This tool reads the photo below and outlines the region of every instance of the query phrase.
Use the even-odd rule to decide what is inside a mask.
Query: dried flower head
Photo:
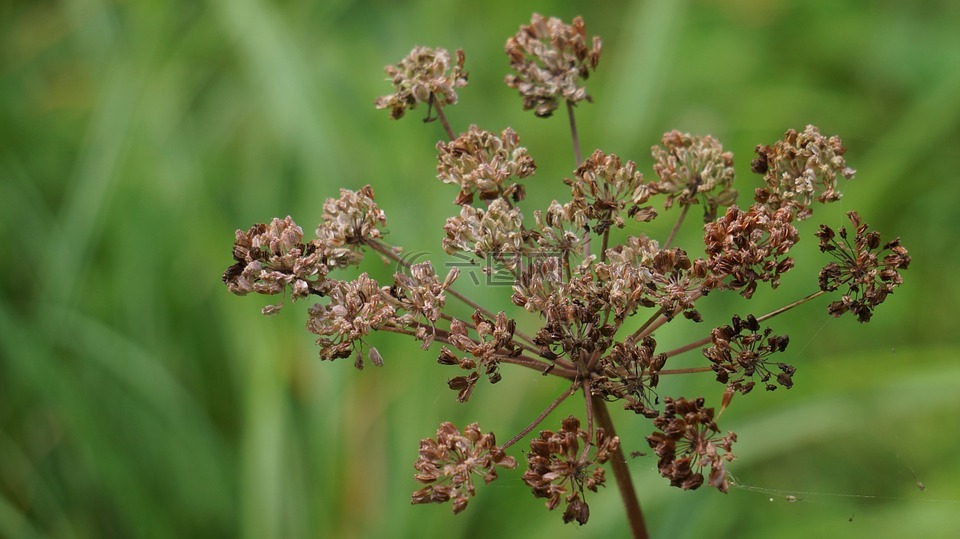
[[[382,288],[364,272],[354,281],[331,281],[326,293],[330,300],[328,304],[315,304],[309,310],[308,331],[320,336],[316,342],[321,347],[320,358],[330,360],[347,357],[356,349],[356,365],[358,369],[363,369],[363,362],[360,346],[362,339],[374,330],[390,324],[400,324],[396,316],[396,310],[391,302],[388,292]]]
[[[375,102],[377,109],[390,108],[392,118],[397,119],[403,117],[407,110],[414,110],[418,103],[441,107],[458,103],[457,89],[467,85],[467,74],[463,69],[465,57],[461,50],[456,50],[456,63],[453,65],[450,53],[442,48],[432,48],[417,46],[398,65],[389,65],[384,68],[396,89],[394,93],[378,98]]]
[[[729,386],[732,390],[744,394],[749,393],[755,385],[754,378],[759,378],[767,390],[775,390],[778,386],[770,381],[772,377],[780,386],[788,388],[793,386],[792,377],[796,370],[793,366],[781,362],[776,364],[780,372],[773,376],[769,358],[772,354],[784,351],[789,343],[789,337],[772,335],[772,330],[768,327],[761,332],[759,322],[753,315],[749,315],[745,320],[736,315],[732,319],[732,325],[726,325],[714,329],[711,334],[713,346],[703,349],[704,356],[711,361],[713,370],[717,373],[717,380]]]
[[[488,259],[501,262],[510,269],[515,269],[520,262],[523,240],[521,231],[522,223],[522,215],[518,208],[512,208],[504,199],[500,198],[493,201],[486,210],[466,205],[462,205],[460,216],[448,218],[444,227],[447,237],[441,242],[446,253],[451,254],[459,251],[472,253],[483,260]],[[492,266],[486,265],[483,271],[492,271]]]
[[[529,468],[523,477],[537,498],[547,498],[546,507],[553,511],[563,500],[567,505],[562,519],[566,524],[575,520],[582,526],[589,520],[589,507],[585,500],[585,489],[595,492],[606,483],[604,469],[599,465],[605,463],[620,444],[619,437],[607,437],[602,429],[597,429],[595,443],[587,432],[581,429],[579,420],[572,415],[563,420],[561,430],[555,433],[548,430],[541,432],[538,438],[531,440],[530,451],[527,456]],[[590,446],[596,450],[591,457],[589,453]],[[584,446],[581,451],[581,442]]]
[[[237,229],[233,249],[234,264],[224,272],[222,279],[232,294],[245,295],[251,292],[268,295],[280,294],[290,287],[291,298],[295,300],[320,291],[322,283],[329,270],[322,243],[314,242],[302,244],[303,230],[288,216],[283,219],[274,218],[270,224],[257,224],[245,232]],[[264,314],[273,314],[281,308],[282,304],[265,307]]]
[[[441,310],[445,303],[445,291],[459,275],[459,270],[455,268],[451,269],[444,281],[440,281],[432,264],[430,261],[409,266],[409,274],[398,272],[394,277],[396,286],[390,292],[405,309],[415,315],[421,315],[430,322],[436,322],[441,317]]]
[[[549,117],[558,106],[558,98],[572,104],[591,99],[579,84],[581,79],[587,79],[591,71],[595,70],[601,53],[601,39],[593,37],[591,47],[587,46],[584,20],[580,17],[575,17],[572,25],[567,25],[557,18],[547,18],[535,13],[529,25],[522,25],[517,33],[506,41],[505,50],[516,73],[505,77],[507,86],[518,90],[523,100],[523,110],[533,110],[538,117]]]
[[[324,245],[328,263],[332,267],[340,267],[356,264],[363,258],[360,248],[367,240],[383,238],[383,229],[386,225],[385,214],[374,201],[374,190],[368,185],[357,191],[340,189],[340,199],[328,198],[323,205],[323,220],[316,229],[316,235]]]
[[[609,401],[624,400],[624,408],[649,418],[656,418],[660,413],[654,408],[658,401],[654,390],[659,382],[659,372],[668,360],[666,354],[655,354],[656,341],[648,335],[638,346],[627,343],[615,343],[608,355],[601,359],[603,378],[594,383],[594,387],[598,389],[599,394]]]
[[[695,307],[695,301],[709,291],[709,268],[707,262],[700,257],[691,262],[685,250],[678,248],[659,250],[653,257],[650,264],[652,278],[646,290],[652,301],[649,305],[659,305],[663,315],[669,320],[682,311],[685,318],[698,322],[702,319],[700,314]]]
[[[452,423],[444,422],[438,427],[436,440],[429,438],[420,440],[419,457],[413,466],[417,469],[416,480],[428,486],[414,492],[411,500],[412,504],[452,502],[454,514],[459,513],[466,508],[470,497],[476,494],[474,476],[481,476],[487,485],[498,477],[497,466],[511,469],[517,467],[517,461],[508,455],[498,446],[493,433],[482,433],[476,422],[468,426],[461,433]]]
[[[906,270],[911,260],[906,249],[900,245],[899,237],[882,245],[879,233],[868,229],[868,225],[863,223],[857,212],[852,211],[847,214],[856,231],[852,245],[845,227],[840,227],[837,232],[822,224],[817,234],[820,241],[820,250],[831,254],[838,261],[829,263],[819,274],[819,285],[821,290],[830,292],[845,286],[846,292],[840,300],[831,303],[827,310],[833,316],[838,317],[847,312],[855,313],[859,322],[864,323],[871,319],[874,308],[885,300],[902,281],[899,270]],[[880,254],[888,252],[881,260]]]
[[[571,206],[560,204],[554,199],[546,211],[534,210],[534,219],[535,229],[527,231],[529,239],[536,244],[539,249],[538,259],[545,258],[544,253],[566,259],[571,255],[581,253],[583,241],[582,231],[585,220],[578,221],[576,213]]]
[[[855,174],[855,170],[846,166],[843,155],[846,151],[839,136],[824,137],[815,126],[809,125],[800,133],[792,129],[786,132],[783,140],[776,142],[774,146],[760,145],[756,147],[757,158],[750,164],[753,172],[763,175],[766,187],[757,189],[754,199],[772,209],[790,208],[799,220],[807,219],[812,213],[811,203],[815,200],[824,203],[840,200],[841,193],[836,190],[838,175],[850,180]]]
[[[445,183],[457,184],[461,189],[455,204],[470,204],[478,193],[481,200],[490,201],[500,197],[508,197],[516,201],[522,200],[525,195],[523,187],[516,183],[510,183],[512,179],[522,179],[532,175],[536,167],[532,158],[528,156],[526,148],[519,146],[519,138],[515,131],[509,128],[504,129],[499,137],[492,133],[482,130],[475,125],[471,125],[467,132],[447,143],[438,142],[438,178]]]
[[[647,441],[659,458],[658,468],[662,476],[670,479],[671,485],[687,490],[697,489],[703,484],[704,478],[702,471],[709,467],[708,485],[726,493],[730,487],[724,463],[733,460],[732,445],[736,440],[736,433],[730,432],[724,436],[719,436],[719,429],[714,420],[714,408],[704,408],[704,399],[701,397],[691,401],[666,397],[664,412],[654,420],[654,426],[662,432],[655,432],[647,437]]]
[[[711,136],[696,137],[677,131],[671,131],[664,134],[660,145],[652,147],[652,155],[655,161],[653,168],[660,181],[650,183],[650,191],[654,194],[666,194],[665,209],[669,209],[675,201],[681,206],[688,206],[701,202],[704,207],[704,223],[715,219],[719,207],[732,205],[736,201],[737,191],[731,187],[734,178],[733,157],[732,152],[724,152],[721,144]]]
[[[516,323],[513,319],[508,319],[503,311],[498,313],[495,320],[486,319],[480,311],[476,311],[472,317],[474,331],[478,336],[478,341],[469,337],[467,324],[459,320],[452,320],[447,341],[458,350],[470,354],[471,357],[458,357],[446,347],[442,347],[438,363],[446,365],[459,365],[462,369],[474,371],[466,376],[459,376],[448,380],[448,386],[458,392],[457,400],[464,403],[469,399],[482,370],[492,384],[501,381],[499,366],[501,359],[515,357],[522,353],[522,348],[513,341]]]
[[[768,281],[773,288],[777,288],[781,275],[793,267],[795,261],[785,255],[799,239],[797,231],[791,223],[793,215],[787,208],[781,208],[774,210],[759,204],[753,204],[747,212],[731,206],[724,215],[715,221],[705,225],[704,239],[714,286],[723,286],[733,289],[741,289],[741,295],[750,299],[757,287],[757,281]]]
[[[574,173],[574,179],[564,179],[565,184],[570,185],[573,199],[569,204],[572,211],[583,216],[575,218],[581,221],[592,220],[596,223],[593,227],[594,232],[601,234],[612,226],[622,228],[625,224],[622,213],[625,212],[639,221],[649,221],[657,215],[651,209],[638,206],[648,200],[650,192],[635,162],[631,161],[624,163],[614,154],[607,155],[597,149],[593,154],[582,162]]]

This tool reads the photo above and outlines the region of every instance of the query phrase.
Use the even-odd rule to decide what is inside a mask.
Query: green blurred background
[[[409,506],[418,441],[444,420],[475,421],[507,440],[562,389],[552,381],[507,369],[501,385],[481,384],[467,406],[458,405],[444,381],[452,375],[412,341],[376,337],[387,366],[358,373],[349,361],[322,364],[304,324],[306,304],[292,304],[274,318],[259,315],[264,299],[232,297],[221,283],[235,229],[290,214],[310,233],[326,196],[371,182],[388,217],[391,241],[439,260],[441,228],[456,192],[433,177],[438,124],[422,125],[422,109],[397,123],[372,107],[373,98],[390,91],[381,67],[398,61],[416,44],[465,49],[471,82],[448,115],[457,131],[474,122],[491,131],[513,125],[539,165],[526,207],[537,208],[563,195],[573,164],[564,116],[541,120],[521,111],[519,98],[501,83],[507,67],[502,44],[535,10],[569,20],[578,13],[605,43],[601,65],[587,86],[596,103],[577,108],[585,152],[598,147],[650,167],[649,147],[669,128],[716,135],[735,154],[743,202],[758,182],[748,171],[753,147],[809,123],[844,137],[849,164],[859,170],[839,204],[819,210],[803,229],[797,268],[773,295],[764,286],[750,307],[729,294],[708,297],[703,327],[680,321],[657,334],[665,348],[702,335],[732,312],[764,312],[813,291],[820,259],[813,234],[817,221],[841,225],[843,211],[856,209],[887,238],[900,234],[914,259],[905,282],[866,326],[825,316],[826,298],[773,321],[776,330],[790,334],[796,388],[738,398],[720,423],[740,436],[731,470],[742,484],[781,491],[680,492],[658,477],[652,456],[631,462],[651,531],[658,537],[934,537],[960,527],[960,395],[956,268],[960,156],[960,16],[956,1],[787,2],[762,0],[657,2],[400,2],[218,0],[190,1],[8,1],[0,3],[0,203],[5,251],[0,292],[0,537],[485,537],[626,536],[615,487],[591,496],[592,519],[586,528],[566,527],[522,486],[517,469],[481,491],[464,514],[453,517],[448,506]],[[709,375],[664,380],[662,394],[705,395],[716,404],[722,388]],[[649,423],[614,410],[626,450],[643,450]],[[504,303],[508,288],[476,290],[493,309]],[[680,243],[696,252],[697,224],[691,220]],[[373,260],[363,267],[385,281],[392,270]],[[573,404],[548,421],[553,429]]]

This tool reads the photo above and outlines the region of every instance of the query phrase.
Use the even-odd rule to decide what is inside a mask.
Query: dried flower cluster
[[[527,155],[526,148],[519,146],[519,138],[515,131],[509,128],[504,129],[499,137],[489,132],[481,130],[475,125],[471,125],[467,132],[448,143],[441,142],[437,144],[438,156],[437,177],[445,183],[451,183],[459,186],[461,190],[455,201],[456,204],[471,204],[476,194],[482,201],[491,201],[501,197],[505,197],[517,202],[525,197],[524,187],[516,183],[508,184],[511,178],[522,179],[532,175],[536,168],[533,159]]]
[[[533,110],[537,116],[548,117],[556,110],[560,98],[571,104],[591,99],[580,85],[580,79],[587,79],[591,71],[596,70],[603,45],[598,37],[594,37],[589,48],[586,39],[585,23],[581,17],[574,18],[572,25],[567,25],[557,18],[547,18],[535,13],[529,25],[522,25],[516,35],[508,39],[505,50],[516,73],[505,78],[506,85],[519,91],[523,101],[523,110]]]
[[[868,322],[872,316],[874,308],[885,300],[902,281],[899,270],[907,269],[911,260],[905,248],[901,246],[899,237],[882,245],[879,233],[871,231],[856,212],[850,211],[847,215],[856,230],[852,245],[845,227],[840,227],[837,234],[827,225],[822,225],[816,236],[820,239],[820,251],[832,254],[839,262],[832,262],[822,269],[819,276],[820,290],[833,291],[845,286],[846,292],[841,299],[829,305],[829,314],[838,317],[847,312],[853,312],[860,322]],[[880,259],[878,255],[884,252],[890,252]],[[836,240],[838,234],[841,241]]]
[[[659,472],[674,486],[694,490],[705,483],[725,493],[731,485],[725,466],[734,459],[735,433],[722,434],[705,397],[661,396],[663,376],[713,372],[724,411],[737,393],[747,395],[760,383],[768,390],[793,387],[796,368],[787,362],[788,337],[760,324],[829,292],[842,291],[827,311],[835,317],[851,311],[864,323],[901,282],[911,258],[898,239],[885,243],[853,211],[848,214],[853,229],[819,226],[819,249],[834,258],[819,272],[819,289],[768,314],[727,315],[714,327],[701,328],[700,299],[710,294],[738,293],[749,300],[765,282],[772,291],[795,265],[791,253],[801,240],[800,223],[812,215],[812,205],[839,200],[838,177],[852,178],[839,137],[821,135],[816,127],[787,131],[783,141],[757,146],[752,169],[765,178],[751,206],[737,206],[732,155],[713,137],[669,131],[652,150],[656,180],[647,182],[636,163],[596,149],[564,179],[570,195],[526,214],[519,204],[526,197],[525,181],[537,167],[513,129],[490,132],[473,125],[456,136],[443,110],[457,101],[455,89],[466,85],[462,52],[454,65],[445,50],[417,48],[398,65],[386,67],[398,91],[376,101],[398,118],[419,103],[427,103],[441,121],[448,138],[437,144],[437,179],[456,188],[456,213],[447,219],[441,244],[446,253],[480,260],[487,278],[504,275],[515,313],[490,309],[456,290],[460,267],[450,268],[443,280],[432,262],[412,264],[384,239],[386,220],[369,186],[326,200],[314,240],[304,242],[302,229],[289,217],[236,232],[233,260],[222,279],[233,294],[289,294],[293,299],[314,298],[306,328],[317,337],[321,359],[354,358],[359,369],[367,359],[380,367],[385,361],[371,341],[378,330],[406,335],[437,351],[437,363],[461,370],[446,383],[464,403],[487,381],[497,384],[512,366],[533,370],[536,380],[561,379],[558,395],[526,427],[501,446],[474,423],[461,432],[451,423],[441,423],[436,437],[421,440],[416,479],[426,485],[412,495],[413,504],[452,502],[454,514],[463,511],[476,491],[476,476],[488,483],[497,478],[498,469],[518,466],[506,451],[540,427],[569,396],[582,396],[582,413],[562,419],[560,430],[542,429],[531,437],[523,481],[551,510],[564,503],[563,522],[587,523],[590,513],[587,495],[605,484],[607,464],[614,472],[635,537],[644,537],[643,519],[630,476],[608,404],[622,406],[635,421],[653,423],[647,441],[657,455]],[[589,98],[579,83],[596,67],[602,46],[596,37],[589,48],[582,18],[570,24],[536,15],[505,45],[515,72],[505,80],[539,116],[549,116],[563,99],[568,105],[575,152],[579,156],[573,104]],[[380,284],[367,273],[340,281],[336,272],[357,264],[370,252],[397,265],[392,284]],[[704,207],[703,244],[688,248],[672,245],[691,205]],[[669,351],[657,350],[656,331],[667,324],[680,324],[693,337],[689,343]],[[665,215],[676,218],[667,239],[648,236],[647,223]],[[673,357],[699,350],[700,367],[673,368]]]
[[[708,470],[707,484],[725,493],[729,488],[729,480],[725,468],[725,463],[733,460],[732,445],[737,439],[736,434],[732,432],[722,436],[714,419],[714,409],[704,407],[703,397],[690,401],[683,398],[675,399],[668,397],[664,399],[664,410],[661,416],[653,420],[654,426],[661,432],[655,432],[647,437],[648,443],[659,458],[658,467],[661,474],[670,480],[671,485],[687,490],[699,488],[704,482],[703,470]]]
[[[745,320],[734,314],[732,324],[716,328],[712,331],[711,338],[714,346],[703,349],[704,356],[711,361],[713,370],[717,373],[717,381],[727,384],[729,389],[744,394],[749,393],[755,385],[754,378],[759,378],[767,390],[775,390],[778,386],[770,382],[772,376],[768,359],[772,354],[784,351],[789,343],[789,337],[772,335],[772,330],[767,328],[761,332],[759,322],[755,316],[749,315]],[[796,369],[792,366],[781,362],[776,364],[780,371],[775,378],[776,382],[787,389],[793,386],[792,377]]]
[[[751,164],[752,171],[762,175],[767,186],[756,189],[755,200],[771,208],[789,208],[801,220],[808,218],[812,212],[811,204],[814,200],[824,203],[838,201],[842,194],[836,190],[838,176],[851,180],[857,171],[846,166],[843,156],[846,150],[838,136],[824,137],[815,126],[809,125],[801,132],[791,129],[786,132],[783,139],[772,146],[760,145],[756,147],[757,158]]]
[[[468,426],[461,433],[452,423],[444,422],[438,427],[436,440],[428,438],[421,440],[418,458],[414,466],[417,471],[416,480],[427,485],[413,494],[412,504],[452,502],[454,514],[466,509],[470,497],[475,494],[474,475],[481,476],[486,484],[498,478],[497,466],[509,469],[517,467],[517,461],[496,445],[495,436],[491,433],[482,433],[476,422]]]
[[[607,437],[602,429],[597,429],[595,441],[591,439],[591,435],[580,427],[580,422],[574,415],[563,420],[560,432],[543,431],[531,443],[530,451],[527,456],[529,468],[523,477],[537,498],[547,498],[546,507],[552,511],[563,501],[566,505],[563,517],[565,523],[576,521],[582,525],[589,520],[589,507],[583,499],[584,489],[596,492],[599,487],[605,485],[605,472],[601,465],[611,458],[613,453],[620,446],[619,437]],[[588,452],[591,446],[596,449],[591,458]]]
[[[774,210],[755,203],[746,212],[734,206],[730,207],[722,217],[713,222],[706,224],[704,238],[708,257],[707,262],[713,275],[713,281],[731,289],[740,290],[743,297],[750,298],[756,290],[758,281],[770,283],[771,287],[777,288],[781,275],[793,268],[794,260],[786,255],[799,239],[797,230],[792,225],[793,215],[785,208]]]
[[[399,119],[405,115],[406,111],[415,109],[418,103],[439,107],[456,104],[458,100],[456,89],[467,85],[467,74],[463,69],[465,57],[462,51],[456,51],[456,64],[446,49],[417,46],[399,64],[384,67],[396,89],[395,93],[378,98],[375,104],[378,109],[389,108],[392,118]]]
[[[665,194],[664,208],[669,209],[675,201],[684,208],[699,202],[704,206],[704,221],[709,222],[716,218],[718,208],[732,205],[736,201],[737,191],[731,187],[734,178],[733,157],[732,152],[724,152],[721,144],[711,136],[698,137],[676,131],[671,131],[664,134],[660,146],[652,147],[652,154],[655,161],[653,168],[660,180],[649,185],[651,192],[657,194]]]

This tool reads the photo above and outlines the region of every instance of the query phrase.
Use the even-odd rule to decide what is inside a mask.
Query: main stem
[[[618,446],[611,459],[611,464],[621,498],[623,502],[634,539],[645,539],[649,538],[644,518],[622,448]],[[616,436],[615,428],[606,405],[606,401],[601,398],[594,396],[592,400],[593,409],[600,424],[607,436]]]

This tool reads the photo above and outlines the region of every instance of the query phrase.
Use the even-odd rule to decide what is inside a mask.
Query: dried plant
[[[634,537],[646,537],[645,523],[607,403],[618,403],[651,429],[647,441],[658,458],[658,470],[673,486],[693,490],[705,484],[727,493],[735,433],[723,434],[716,421],[737,393],[748,395],[758,382],[768,390],[793,387],[796,367],[786,362],[789,339],[763,323],[831,291],[842,294],[827,309],[832,317],[850,313],[867,323],[878,305],[900,285],[911,258],[898,239],[885,242],[854,211],[848,214],[853,229],[819,226],[819,250],[834,257],[819,273],[819,290],[764,315],[732,314],[730,325],[699,330],[698,301],[709,293],[738,293],[746,298],[777,288],[783,275],[795,267],[790,254],[802,238],[796,224],[812,216],[813,204],[839,200],[838,179],[852,177],[839,136],[824,137],[815,126],[787,131],[782,141],[757,147],[752,170],[764,178],[751,206],[737,207],[732,155],[715,138],[670,131],[652,151],[656,181],[646,181],[635,162],[598,150],[581,160],[573,105],[590,99],[581,83],[597,67],[602,47],[596,37],[588,47],[584,23],[578,16],[571,25],[535,14],[505,45],[514,74],[506,78],[507,85],[520,91],[525,109],[545,118],[565,101],[578,165],[565,182],[571,197],[526,216],[517,204],[525,198],[525,181],[537,168],[512,128],[490,133],[473,124],[457,137],[444,114],[466,82],[463,53],[418,47],[398,65],[386,67],[397,92],[376,100],[396,120],[421,102],[440,119],[449,140],[437,143],[439,181],[455,185],[454,202],[460,208],[444,225],[443,251],[479,261],[488,277],[507,274],[515,313],[492,312],[454,288],[461,271],[452,267],[442,279],[430,262],[411,264],[384,238],[386,219],[369,186],[327,200],[316,237],[305,243],[302,229],[289,217],[236,232],[232,265],[222,276],[230,291],[318,299],[310,309],[307,330],[316,334],[322,360],[353,357],[356,367],[385,362],[370,340],[378,330],[407,335],[436,350],[438,363],[462,371],[447,381],[459,402],[467,402],[485,377],[492,385],[503,379],[506,364],[533,370],[533,380],[562,379],[560,392],[524,429],[502,444],[474,423],[461,430],[444,421],[433,438],[422,439],[414,478],[425,486],[412,495],[413,504],[452,502],[454,514],[463,511],[476,491],[476,477],[488,484],[519,463],[506,452],[540,426],[563,401],[576,394],[583,398],[583,414],[562,419],[559,431],[543,430],[531,440],[522,479],[550,510],[564,504],[563,522],[588,523],[590,494],[606,484],[605,464],[612,469]],[[660,397],[659,382],[664,376],[713,372],[723,391],[719,411],[702,397]],[[358,264],[369,251],[397,265],[393,283],[378,283],[365,273],[352,280],[336,280],[334,271]],[[703,246],[687,249],[670,245],[692,205],[703,206]],[[700,338],[674,350],[660,351],[654,333],[667,323],[687,324]],[[643,233],[645,223],[658,218],[657,196],[666,212],[679,205],[672,232],[661,243]],[[674,357],[698,349],[706,360],[702,367],[667,369]],[[468,306],[474,315],[464,320],[447,307],[453,299]],[[611,231],[624,228],[626,236],[613,245]],[[264,315],[276,312],[283,303],[264,308]]]

